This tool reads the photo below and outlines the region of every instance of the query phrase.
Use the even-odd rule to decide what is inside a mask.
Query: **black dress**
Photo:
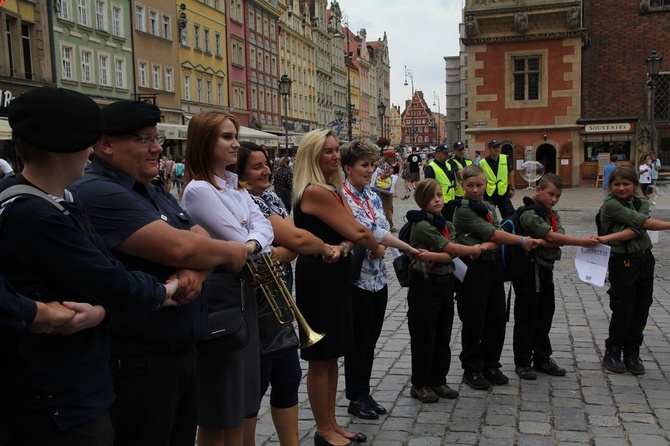
[[[324,263],[321,256],[299,255],[297,260],[295,277],[296,301],[298,308],[314,331],[325,334],[324,338],[312,346],[301,350],[301,359],[306,360],[325,360],[337,358],[353,352],[354,347],[351,302],[351,261],[348,257],[331,264]],[[294,210],[295,225],[310,232],[328,244],[338,245],[343,241],[343,237],[319,219],[311,215],[302,213],[300,202]],[[300,329],[301,342],[305,340],[305,333]]]

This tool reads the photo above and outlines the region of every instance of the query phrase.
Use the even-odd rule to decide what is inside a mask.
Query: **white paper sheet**
[[[462,283],[467,272],[468,267],[467,266],[460,258],[456,257],[452,259],[452,261],[455,267],[455,270],[453,274],[455,278],[459,280]]]
[[[608,263],[610,255],[611,249],[608,245],[598,244],[596,247],[590,248],[578,247],[575,259],[575,266],[579,279],[587,283],[590,283],[600,287],[604,286]]]

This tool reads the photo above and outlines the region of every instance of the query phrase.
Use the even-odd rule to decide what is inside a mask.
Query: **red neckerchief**
[[[448,240],[450,240],[450,233],[445,223],[445,227],[442,230],[442,235]]]
[[[494,224],[493,221],[492,217],[489,211],[488,210],[485,216],[487,222],[492,225]]]
[[[354,195],[344,182],[343,187],[344,191],[349,194],[354,201],[373,222],[376,222],[376,217],[368,199],[365,195],[366,206],[367,205],[369,212],[364,208],[362,204]]]

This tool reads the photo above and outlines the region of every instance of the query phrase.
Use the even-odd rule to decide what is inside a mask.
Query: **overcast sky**
[[[462,0],[337,0],[341,8],[348,16],[350,29],[355,33],[362,28],[366,29],[368,41],[375,41],[386,33],[389,46],[390,64],[390,96],[392,104],[399,105],[403,111],[405,101],[411,97],[411,80],[408,76],[408,86],[404,87],[405,75],[405,66],[412,71],[414,82],[414,89],[423,91],[425,100],[433,111],[437,112],[437,102],[433,108],[434,92],[440,97],[440,113],[445,113],[446,92],[444,56],[457,56],[459,49],[459,34],[458,27],[462,14]]]

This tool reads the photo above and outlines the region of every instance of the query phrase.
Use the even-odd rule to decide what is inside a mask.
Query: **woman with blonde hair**
[[[203,227],[215,239],[238,241],[246,245],[250,259],[262,252],[268,252],[273,239],[272,227],[244,187],[240,187],[235,171],[237,162],[239,122],[234,116],[213,112],[195,114],[189,123],[186,154],[187,182],[183,195],[184,207],[195,221]],[[260,350],[257,319],[257,307],[255,294],[246,281],[224,268],[216,268],[203,284],[203,291],[211,311],[224,307],[225,296],[243,297],[244,318],[249,332],[249,343],[241,349],[212,356],[199,355],[198,360],[198,446],[223,445],[243,445],[245,416],[258,412],[260,405]]]
[[[343,195],[339,145],[334,133],[329,130],[315,130],[305,135],[298,149],[294,170],[293,200],[295,225],[308,231],[340,250],[340,260],[330,263],[324,263],[321,258],[310,255],[299,255],[296,265],[296,299],[298,307],[315,331],[325,333],[325,337],[312,347],[301,351],[301,358],[308,361],[307,390],[317,429],[314,441],[316,446],[337,445],[354,445],[367,439],[365,435],[352,433],[337,424],[335,411],[338,377],[338,357],[354,352],[351,301],[351,261],[347,257],[354,245],[359,244],[370,250],[372,258],[381,258],[384,253],[384,247],[378,244],[372,232],[356,221]]]

